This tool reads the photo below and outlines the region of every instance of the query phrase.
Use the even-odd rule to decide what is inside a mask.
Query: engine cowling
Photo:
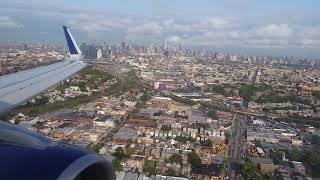
[[[66,179],[86,180],[93,179],[98,180],[115,179],[115,175],[111,161],[103,157],[89,151],[69,145],[64,143],[53,141],[44,136],[20,127],[3,122],[0,122],[0,179],[8,180],[31,179],[35,180]]]

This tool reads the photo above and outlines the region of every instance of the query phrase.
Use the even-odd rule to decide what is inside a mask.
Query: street
[[[231,129],[231,133],[228,145],[228,151],[227,162],[228,160],[227,172],[229,179],[238,179],[239,177],[239,168],[242,161],[242,159],[244,156],[245,139],[244,141],[245,124],[246,116],[237,114],[235,114],[233,118],[232,126]]]

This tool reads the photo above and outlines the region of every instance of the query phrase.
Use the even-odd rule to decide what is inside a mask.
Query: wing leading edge
[[[63,26],[63,28],[66,38],[70,54],[70,58],[62,62],[57,63],[28,70],[22,71],[4,76],[0,76],[0,115],[4,114],[35,96],[45,91],[56,84],[64,80],[73,74],[79,71],[87,65],[84,62],[80,61],[82,57],[81,52],[70,31],[67,27]]]

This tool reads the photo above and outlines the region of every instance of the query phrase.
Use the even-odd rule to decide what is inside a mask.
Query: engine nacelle
[[[16,180],[20,179],[24,180],[29,179],[35,180],[66,179],[87,180],[91,179],[98,180],[115,179],[115,174],[111,162],[105,158],[94,153],[69,145],[59,142],[55,142],[44,136],[8,123],[0,122],[0,180]]]

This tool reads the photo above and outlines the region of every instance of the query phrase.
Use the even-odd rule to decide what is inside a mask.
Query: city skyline
[[[81,42],[88,42],[99,43],[103,42],[116,43],[123,41],[140,44],[160,44],[165,42],[180,43],[185,47],[200,48],[209,48],[224,52],[257,55],[287,56],[308,57],[316,58],[320,56],[318,51],[320,44],[320,24],[317,20],[320,16],[316,9],[320,4],[316,1],[301,2],[297,1],[270,1],[266,2],[250,0],[237,1],[231,0],[221,2],[217,1],[202,1],[201,3],[193,1],[135,1],[105,2],[95,1],[91,2],[81,1],[65,1],[45,2],[34,0],[26,2],[17,0],[11,1],[4,0],[0,16],[0,30],[2,43],[13,41],[37,41],[48,40],[52,42],[63,42],[61,35],[61,25],[67,25],[79,32],[74,35]]]
[[[172,14],[173,19],[165,21],[169,16],[171,9],[158,13],[168,15],[158,19],[153,15],[148,19],[141,16],[155,11],[149,8],[140,6],[144,0],[131,4],[124,10],[127,15],[117,19],[114,14],[109,16],[114,21],[106,25],[108,17],[102,15],[103,4],[96,8],[97,14],[90,10],[97,4],[81,2],[76,7],[69,5],[70,1],[49,2],[47,11],[40,11],[44,7],[30,5],[41,4],[39,0],[31,0],[28,8],[25,3],[13,0],[12,4],[18,7],[10,9],[27,15],[18,17],[0,16],[0,31],[8,30],[16,36],[11,37],[5,31],[1,34],[11,41],[0,43],[0,158],[0,175],[5,179],[58,179],[181,180],[197,179],[226,180],[244,179],[265,180],[301,180],[320,179],[320,58],[300,58],[293,55],[317,49],[316,30],[310,31],[305,30],[312,25],[295,27],[288,24],[270,24],[265,28],[260,28],[265,22],[260,22],[255,30],[253,24],[244,29],[245,21],[236,26],[236,19],[225,20],[209,17],[203,21],[192,15],[198,8],[195,4],[193,13],[178,21],[179,15]],[[237,5],[237,1],[229,0],[224,6],[232,9],[236,7],[251,8],[256,2],[246,0]],[[174,0],[171,8],[184,7],[183,15],[192,4],[188,1]],[[250,56],[248,52],[258,53],[254,48],[259,49],[268,56]],[[285,52],[288,56],[273,55],[273,49]],[[60,38],[55,37],[55,26],[59,27]],[[38,23],[33,26],[25,22],[24,18]],[[224,32],[234,32],[232,37],[224,36]],[[167,0],[156,4],[168,7]],[[207,33],[206,39],[195,38]],[[54,7],[58,9],[53,12],[48,10]],[[117,3],[109,3],[116,9]],[[89,9],[76,9],[85,6]],[[22,37],[30,39],[23,42]],[[124,35],[115,35],[121,31]],[[63,28],[58,24],[66,24]]]

